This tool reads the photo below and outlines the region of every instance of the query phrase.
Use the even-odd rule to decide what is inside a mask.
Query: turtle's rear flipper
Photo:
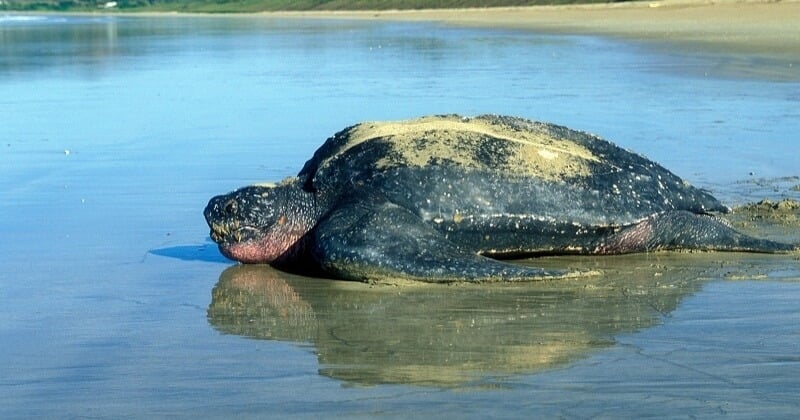
[[[444,238],[442,234],[426,224],[418,217],[407,210],[389,202],[369,199],[367,202],[359,201],[341,205],[318,224],[312,252],[324,271],[340,278],[362,281],[402,278],[430,282],[453,282],[526,281],[565,276],[566,272],[534,268],[506,263],[461,250]]]
[[[685,249],[774,253],[793,251],[797,246],[753,237],[736,231],[726,222],[713,216],[702,214],[696,214],[686,211],[674,211],[652,216],[636,224],[612,233],[600,240],[594,248],[594,253],[603,254],[611,254]]]

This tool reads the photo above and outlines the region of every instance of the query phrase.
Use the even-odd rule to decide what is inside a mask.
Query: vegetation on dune
[[[0,10],[34,11],[39,10],[82,11],[106,8],[135,11],[162,11],[224,13],[241,13],[269,11],[336,10],[380,10],[403,9],[458,8],[542,5],[577,3],[596,3],[609,2],[605,0],[0,0]]]

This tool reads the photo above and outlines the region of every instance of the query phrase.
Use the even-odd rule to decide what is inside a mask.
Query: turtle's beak
[[[239,207],[235,200],[228,194],[213,197],[206,206],[203,213],[207,223],[211,229],[210,236],[215,242],[219,243],[228,238],[228,236],[239,227],[231,224],[236,221],[235,215]]]

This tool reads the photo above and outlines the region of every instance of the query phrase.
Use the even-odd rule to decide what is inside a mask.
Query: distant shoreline
[[[217,14],[170,12],[128,12],[113,10],[67,13],[83,15],[150,16],[214,16],[236,18],[286,19],[350,19],[378,21],[432,22],[454,26],[535,31],[546,33],[598,35],[634,40],[651,41],[707,50],[737,53],[779,61],[784,73],[791,74],[790,79],[800,79],[800,0],[662,0],[608,3],[483,8],[355,11],[294,11]],[[58,12],[9,12],[11,14],[58,14]]]
[[[599,35],[697,45],[714,49],[780,56],[785,59],[797,58],[796,69],[800,73],[800,0],[767,1],[763,0],[667,0],[663,1],[549,6],[510,7],[479,9],[444,9],[376,11],[272,12],[257,13],[253,16],[291,18],[346,19],[435,22],[458,26],[528,30],[555,33]]]

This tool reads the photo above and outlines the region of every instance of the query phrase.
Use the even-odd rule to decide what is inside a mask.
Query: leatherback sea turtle
[[[392,122],[368,122],[349,127],[329,138],[299,172],[277,184],[251,185],[211,199],[204,212],[213,239],[226,257],[246,263],[268,263],[287,270],[358,280],[403,278],[434,282],[461,281],[515,281],[563,276],[568,273],[506,263],[497,259],[553,254],[613,254],[679,249],[773,252],[793,250],[794,246],[751,237],[740,233],[710,213],[729,210],[708,193],[694,187],[656,163],[595,136],[559,126],[512,117],[486,115],[472,118],[451,115]]]

